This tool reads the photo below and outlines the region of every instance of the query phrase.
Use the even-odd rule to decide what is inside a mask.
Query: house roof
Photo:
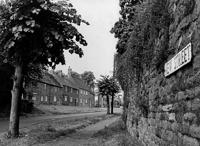
[[[87,91],[91,92],[91,90],[89,86],[85,83],[85,81],[79,78],[72,76],[68,78],[71,80],[69,81],[71,81],[75,84],[76,84],[77,87],[81,89],[87,90]]]
[[[74,88],[78,88],[75,84],[70,81],[64,74],[56,72],[55,72],[51,74],[53,75],[52,76],[60,83],[62,87],[64,86],[68,86]]]
[[[91,89],[86,83],[83,79],[77,77],[70,74],[69,76],[69,74],[67,75],[63,74],[62,71],[51,71],[50,73],[57,81],[58,82],[59,82],[62,87],[65,86],[67,86],[78,89],[82,89],[90,92],[93,93]]]
[[[55,76],[53,76],[49,73],[45,71],[44,73],[43,71],[43,76],[41,80],[40,81],[48,84],[60,87],[62,87],[60,83],[60,82],[57,81],[54,77]]]

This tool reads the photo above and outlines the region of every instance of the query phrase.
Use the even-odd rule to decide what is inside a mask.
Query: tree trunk
[[[11,105],[10,118],[9,129],[8,134],[12,137],[17,137],[19,134],[19,124],[20,108],[20,104],[22,92],[23,82],[23,78],[22,67],[23,69],[22,65],[17,65],[15,66],[14,83],[13,81],[12,98]]]
[[[110,107],[109,96],[106,96],[107,100],[107,114],[110,114]]]
[[[113,110],[114,102],[114,95],[112,95],[111,104],[111,114],[113,114]]]

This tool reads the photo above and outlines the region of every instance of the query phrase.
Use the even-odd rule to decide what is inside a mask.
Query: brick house
[[[29,99],[33,100],[35,104],[57,104],[73,106],[82,106],[93,107],[95,103],[94,94],[92,91],[81,78],[78,78],[71,75],[72,71],[70,67],[68,70],[68,74],[66,75],[60,71],[53,71],[45,72],[43,77],[41,80],[37,80],[37,85],[35,86],[31,84],[27,89],[28,92],[27,97],[29,97]]]
[[[44,72],[43,78],[40,80],[35,80],[36,84],[37,85],[31,84],[27,86],[29,87],[26,87],[27,94],[27,98],[30,100],[30,99],[36,104],[61,104],[62,102],[62,87],[58,81],[50,74],[48,72]]]
[[[62,99],[62,103],[63,105],[78,106],[79,104],[79,90],[76,85],[69,80],[67,76],[62,73],[62,71],[51,71],[52,74],[57,81],[58,82],[61,84],[62,88],[62,93],[61,93],[63,98]]]
[[[81,78],[74,76],[71,74],[72,70],[69,66],[68,70],[68,74],[67,76],[69,81],[70,79],[71,83],[73,83],[79,91],[79,96],[78,100],[79,106],[81,106],[94,107],[95,105],[95,99],[94,92],[92,90]]]

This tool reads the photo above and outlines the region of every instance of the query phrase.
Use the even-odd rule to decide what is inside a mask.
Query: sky
[[[67,50],[65,53],[65,57],[66,65],[58,65],[55,70],[62,70],[66,74],[69,66],[75,71],[79,73],[83,73],[85,71],[92,71],[97,79],[102,75],[112,75],[113,65],[113,61],[117,40],[114,35],[110,33],[111,28],[113,27],[115,22],[119,20],[119,0],[70,0],[78,12],[82,17],[84,19],[90,23],[90,25],[83,24],[77,29],[82,33],[86,40],[88,44],[86,47],[82,47],[84,54],[82,58],[75,54],[69,54]]]

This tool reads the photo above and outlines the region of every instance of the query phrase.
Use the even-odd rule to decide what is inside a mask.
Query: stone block
[[[197,117],[195,113],[187,112],[189,113],[185,113],[183,117],[184,122],[191,124],[198,122],[197,121]]]
[[[156,115],[154,112],[151,112],[148,116],[148,118],[153,118],[154,119]]]
[[[181,91],[182,92],[178,92],[177,97],[178,95],[178,100],[182,100],[186,99],[185,93]]]
[[[177,132],[178,132],[180,127],[178,123],[175,122],[171,124],[171,130],[176,133]]]
[[[191,101],[187,101],[186,104],[185,110],[183,111],[191,111],[192,109],[192,105]]]
[[[169,114],[166,112],[162,113],[161,112],[160,119],[161,120],[169,120]]]
[[[177,146],[183,146],[183,135],[180,133],[178,133],[178,137]]]
[[[191,103],[191,107],[193,111],[199,110],[200,108],[200,99],[198,98],[194,99]]]
[[[187,136],[183,136],[183,146],[199,146],[199,144],[198,140]]]
[[[200,87],[198,86],[199,87],[195,87],[194,91],[192,92],[194,92],[194,96],[199,97],[200,97]]]
[[[171,123],[167,121],[162,121],[161,124],[162,128],[166,130],[167,129],[171,129]]]
[[[193,63],[193,69],[200,69],[200,55],[196,56],[195,57]]]
[[[166,94],[166,93],[163,87],[162,86],[159,90],[158,95],[159,93],[159,97],[161,97],[161,98],[165,96]]]
[[[156,113],[156,119],[159,120],[160,120],[161,114],[162,113]]]
[[[172,142],[174,134],[172,131],[166,130],[162,133],[161,138],[164,140],[170,142]]]
[[[200,140],[200,126],[192,125],[191,127],[190,125],[189,133],[192,137],[199,138]]]
[[[187,99],[191,99],[195,98],[195,91],[192,89],[186,89],[186,97]],[[200,91],[199,92],[200,94]]]
[[[180,102],[176,102],[178,103],[174,103],[173,106],[173,111],[176,112],[180,111],[181,109],[180,110],[181,106],[180,108]]]
[[[166,105],[162,107],[162,111],[167,112],[172,111],[173,107],[173,105],[171,104],[167,104],[169,105]]]
[[[170,141],[169,142],[174,145],[177,145],[178,143],[178,135],[172,132],[172,140]]]
[[[168,116],[170,122],[175,122],[176,120],[175,113],[169,113]]]
[[[156,126],[156,122],[155,119],[151,118],[147,120],[149,121],[148,122],[150,126]]]

